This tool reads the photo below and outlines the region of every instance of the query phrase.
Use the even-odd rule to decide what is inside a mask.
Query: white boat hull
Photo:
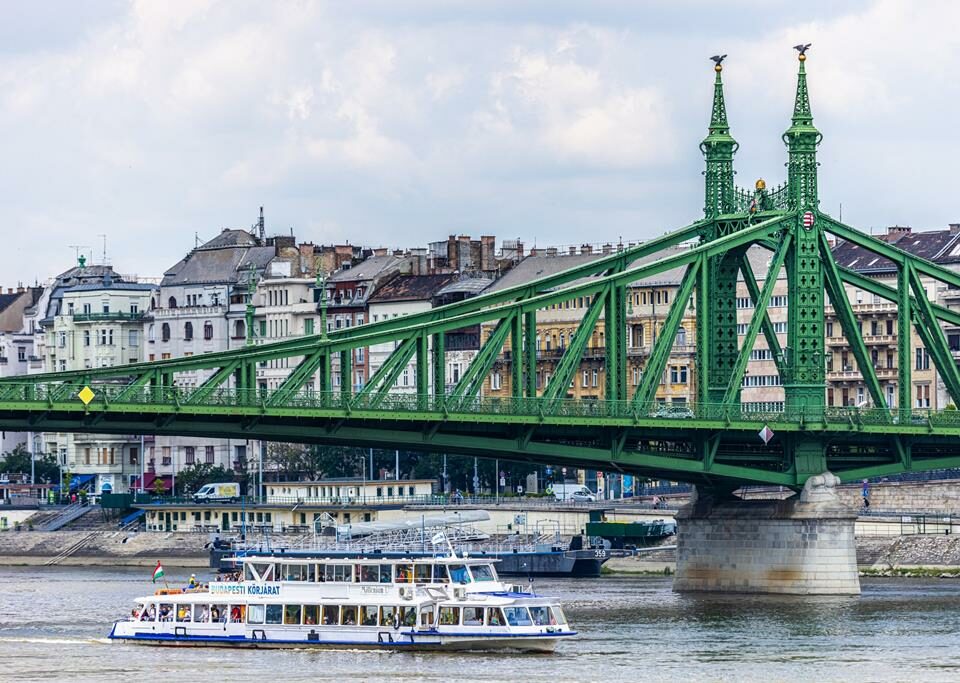
[[[175,633],[129,628],[130,622],[118,622],[109,635],[109,639],[123,643],[156,646],[185,647],[213,647],[263,649],[301,649],[308,648],[353,649],[440,650],[507,650],[550,653],[554,651],[559,640],[577,635],[572,631],[549,633],[507,634],[442,634],[438,632],[382,629],[343,633],[339,628],[337,633],[310,632],[272,633],[258,629],[235,634],[213,633]]]

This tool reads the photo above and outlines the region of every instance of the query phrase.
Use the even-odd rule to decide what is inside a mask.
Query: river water
[[[0,567],[0,681],[199,681],[215,683],[241,680],[268,683],[321,680],[360,681],[595,681],[960,681],[960,583],[948,580],[894,579],[865,580],[860,598],[803,598],[679,595],[672,592],[669,578],[620,576],[589,580],[538,580],[536,591],[561,597],[572,624],[582,635],[574,641],[562,642],[554,655],[307,650],[269,651],[158,648],[112,643],[104,639],[113,619],[129,613],[134,596],[152,592],[149,569]],[[168,568],[170,585],[180,585],[190,573]]]

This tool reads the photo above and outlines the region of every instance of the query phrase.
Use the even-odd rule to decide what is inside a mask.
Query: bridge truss
[[[959,466],[960,411],[911,411],[911,330],[916,330],[955,405],[960,405],[960,375],[940,324],[960,325],[960,313],[930,302],[920,276],[960,289],[960,276],[848,226],[819,209],[816,152],[822,136],[814,125],[806,83],[805,55],[800,55],[794,113],[783,139],[788,151],[787,183],[769,192],[761,181],[752,192],[734,185],[733,159],[738,147],[728,128],[720,64],[716,68],[711,124],[701,147],[706,162],[704,218],[664,236],[539,280],[408,316],[320,334],[226,352],[0,381],[0,428],[13,431],[71,431],[193,435],[410,449],[579,466],[682,480],[724,491],[748,481],[800,487],[809,476],[829,469],[845,480],[907,471]],[[627,286],[682,266],[685,273],[634,392],[627,391]],[[898,305],[898,394],[897,408],[887,404],[844,286],[852,285]],[[870,395],[870,406],[835,408],[825,402],[825,305],[831,302]],[[654,399],[679,326],[691,300],[696,306],[695,401],[680,411],[667,411]],[[535,336],[538,310],[579,297],[589,298],[590,304],[545,387],[537,389]],[[774,359],[786,397],[782,411],[747,410],[741,403],[741,388],[753,345],[762,333]],[[597,325],[604,328],[605,400],[584,402],[565,397]],[[897,264],[895,288],[838,265],[831,250],[830,237],[848,241]],[[447,390],[445,334],[480,323],[493,329],[452,390]],[[338,359],[341,377],[350,377],[353,352],[388,342],[397,347],[363,387],[333,386],[333,360]],[[767,311],[780,269],[785,269],[788,289],[787,344],[781,345]],[[511,398],[482,396],[484,381],[505,349],[511,350]],[[257,365],[282,359],[294,368],[278,388],[268,391],[257,388]],[[745,334],[737,333],[737,279],[744,281],[755,307]],[[754,275],[746,250],[759,247],[770,251],[770,267],[762,284]],[[401,371],[414,364],[416,392],[402,395],[391,391]],[[210,378],[189,390],[177,384],[178,375],[203,371]],[[77,397],[85,386],[94,390],[88,405]],[[768,426],[774,435],[766,444],[757,434]]]

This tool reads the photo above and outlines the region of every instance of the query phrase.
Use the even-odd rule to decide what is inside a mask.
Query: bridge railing
[[[666,404],[658,402],[639,404],[629,401],[611,401],[587,399],[551,399],[539,397],[460,397],[395,391],[384,395],[303,390],[285,396],[269,390],[221,388],[209,393],[192,387],[150,386],[132,388],[114,383],[91,384],[94,395],[89,407],[92,411],[115,404],[225,407],[246,407],[398,413],[472,414],[561,418],[607,418],[663,421],[707,420],[729,423],[803,423],[813,427],[818,424],[875,425],[902,425],[932,427],[960,427],[960,410],[893,409],[842,407],[766,410],[751,406],[719,404]],[[0,403],[79,403],[79,387],[56,383],[0,383]]]

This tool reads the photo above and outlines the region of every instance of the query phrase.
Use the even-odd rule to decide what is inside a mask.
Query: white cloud
[[[866,225],[897,221],[933,227],[952,218],[952,158],[959,152],[951,118],[958,91],[960,5],[884,0],[843,9],[781,10],[764,5],[761,31],[731,19],[719,21],[711,3],[677,5],[560,4],[534,7],[417,2],[400,12],[389,3],[257,3],[250,0],[161,3],[143,0],[78,24],[69,40],[35,31],[31,46],[0,54],[0,125],[6,133],[0,179],[9,231],[0,263],[8,280],[50,276],[70,263],[68,244],[95,244],[97,233],[111,233],[115,264],[122,270],[159,274],[193,245],[193,234],[212,235],[225,225],[249,226],[260,203],[279,231],[292,225],[303,239],[416,245],[462,229],[575,243],[587,228],[595,239],[640,238],[695,218],[701,205],[699,140],[705,133],[712,75],[707,57],[716,45],[731,55],[724,73],[741,178],[758,173],[777,183],[785,155],[778,135],[788,126],[796,62],[788,46],[802,40],[814,42],[808,67],[814,111],[823,133],[823,196]]]

